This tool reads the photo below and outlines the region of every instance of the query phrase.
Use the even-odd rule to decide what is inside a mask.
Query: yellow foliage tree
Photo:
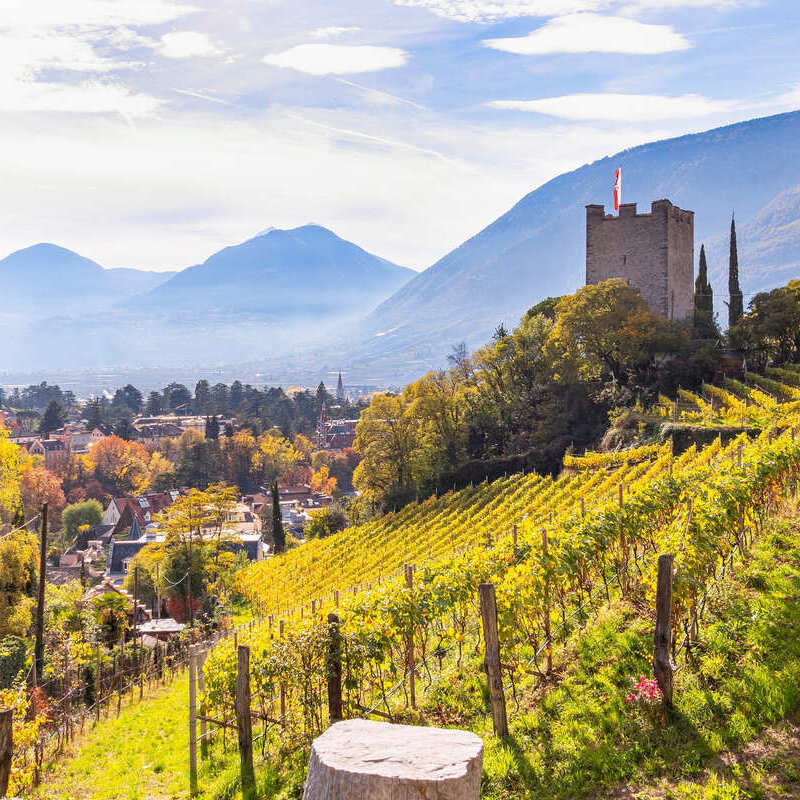
[[[329,475],[329,467],[323,466],[311,476],[310,486],[311,491],[318,492],[323,494],[332,495],[337,488],[338,484],[337,479]]]
[[[4,587],[0,595],[0,638],[9,635],[26,636],[32,621],[32,610],[35,604],[32,595],[37,569],[38,543],[34,535],[25,530],[19,530],[0,539],[0,586]]]
[[[22,457],[20,448],[9,440],[6,430],[0,427],[0,531],[4,522],[8,524],[21,507],[21,499],[19,481],[22,462]]]

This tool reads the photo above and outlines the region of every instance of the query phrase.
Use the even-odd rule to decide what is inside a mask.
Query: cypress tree
[[[695,339],[711,339],[717,336],[716,326],[714,322],[713,301],[713,290],[708,280],[707,273],[707,263],[704,245],[701,245],[698,274],[695,284],[694,305],[694,318],[693,323]]]
[[[272,496],[272,536],[274,544],[274,553],[282,553],[285,549],[286,539],[285,532],[282,521],[282,515],[279,502],[279,493],[277,481],[272,486],[271,490]]]
[[[729,329],[737,324],[743,315],[743,296],[739,282],[738,257],[735,223],[735,219],[732,216],[730,239],[729,270]]]

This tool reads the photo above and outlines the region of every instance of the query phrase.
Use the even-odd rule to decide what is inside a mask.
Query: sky
[[[791,0],[65,0],[0,0],[0,256],[37,242],[52,241],[108,266],[179,270],[269,228],[318,223],[382,257],[422,270],[495,219],[531,190],[563,172],[637,144],[800,107],[800,4]]]

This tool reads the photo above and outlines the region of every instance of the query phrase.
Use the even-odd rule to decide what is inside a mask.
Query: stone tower
[[[586,284],[593,284],[612,278],[621,278],[640,291],[651,310],[676,322],[693,314],[694,265],[693,252],[693,230],[694,212],[680,209],[665,198],[652,202],[650,213],[637,213],[636,204],[622,204],[619,209],[619,216],[607,215],[602,205],[586,205]]]

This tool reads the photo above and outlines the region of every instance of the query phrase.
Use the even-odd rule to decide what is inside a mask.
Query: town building
[[[671,320],[682,320],[693,313],[694,299],[694,277],[693,234],[694,212],[678,208],[667,199],[651,202],[651,212],[637,213],[636,203],[620,205],[618,216],[605,213],[604,205],[586,205],[586,285],[593,284],[613,278],[621,278],[639,290],[651,310]]]

